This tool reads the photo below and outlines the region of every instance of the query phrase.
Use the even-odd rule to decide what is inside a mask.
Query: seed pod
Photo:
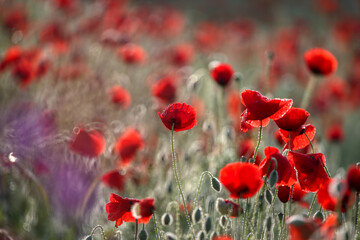
[[[162,225],[167,226],[171,225],[173,221],[173,219],[172,215],[168,213],[164,213],[161,218],[161,221]]]
[[[224,215],[220,217],[219,222],[219,223],[222,228],[226,228],[228,220],[226,216]]]
[[[269,232],[271,231],[273,226],[273,222],[274,222],[272,217],[270,216],[266,218],[265,223],[265,227],[268,232]]]
[[[225,202],[223,198],[217,198],[215,206],[216,210],[222,215],[227,215],[229,211],[229,205]]]
[[[219,192],[221,191],[221,185],[219,181],[216,177],[212,177],[211,180],[211,187],[212,187],[214,191]]]
[[[164,236],[166,240],[177,240],[177,236],[174,234],[170,232],[166,232]]]
[[[279,221],[282,222],[283,220],[284,214],[283,213],[279,213],[278,216]]]
[[[322,212],[321,211],[317,211],[314,215],[313,218],[315,219],[319,219],[322,223],[324,220],[324,216]]]
[[[210,217],[207,217],[204,222],[203,228],[207,234],[208,233],[211,231],[212,227],[212,221]]]
[[[196,240],[205,240],[205,237],[206,235],[204,231],[199,231],[196,236]]]
[[[141,240],[147,240],[148,238],[148,234],[146,230],[144,229],[143,229],[139,232],[138,237],[138,239]]]
[[[274,171],[272,171],[269,177],[269,184],[272,189],[276,184],[278,179],[278,173],[275,169]]]
[[[273,195],[271,191],[267,189],[265,192],[265,199],[271,206],[272,203]]]
[[[197,208],[197,210],[196,208],[194,212],[193,210],[192,219],[194,223],[195,224],[200,222],[203,216],[201,208]]]

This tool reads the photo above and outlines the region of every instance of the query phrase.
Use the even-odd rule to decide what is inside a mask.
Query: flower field
[[[293,240],[322,239],[331,240],[360,239],[360,17],[360,1],[341,0],[272,1],[268,0],[246,1],[193,1],[61,0],[0,0],[0,240],[54,239],[109,240],[219,240],[286,239]]]

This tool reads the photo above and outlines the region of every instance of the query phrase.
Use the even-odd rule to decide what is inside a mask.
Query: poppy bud
[[[222,215],[219,220],[219,223],[221,227],[225,229],[227,225],[228,221],[227,217],[224,215]]]
[[[243,75],[239,72],[237,72],[234,74],[235,78],[236,83],[237,82],[241,82],[243,78]]]
[[[197,235],[196,236],[196,240],[205,240],[205,232],[203,231],[199,231]]]
[[[168,213],[164,213],[161,219],[161,221],[162,225],[167,226],[171,225],[173,221],[172,215]]]
[[[279,221],[282,222],[284,217],[284,214],[283,213],[279,213],[278,216]]]
[[[201,221],[201,220],[203,216],[201,208],[197,208],[197,210],[196,208],[194,212],[193,210],[192,219],[194,223],[195,224]]]
[[[241,156],[240,161],[241,162],[246,162],[246,157],[245,156]]]
[[[218,235],[215,231],[210,234],[210,238],[209,239],[213,240],[214,238],[218,236]]]
[[[212,221],[210,217],[207,217],[205,221],[204,220],[203,228],[207,234],[208,233],[212,230]]]
[[[222,215],[227,215],[229,211],[229,205],[225,202],[223,198],[218,198],[216,201],[215,207],[216,207],[217,212],[218,212]]]
[[[221,185],[219,181],[216,177],[212,177],[211,180],[211,187],[212,187],[214,191],[219,192],[221,191]]]
[[[168,240],[177,240],[177,236],[174,234],[170,232],[166,232],[168,233],[165,233],[165,239]]]
[[[273,197],[273,196],[272,192],[267,189],[265,192],[265,200],[271,205]]]
[[[268,51],[267,50],[266,55],[269,60],[273,60],[275,56],[275,53],[272,51]]]
[[[321,211],[317,211],[314,215],[313,217],[314,219],[318,219],[322,222],[323,222],[325,218],[324,219],[324,215]]]
[[[278,179],[278,173],[275,169],[274,171],[272,171],[269,177],[269,184],[272,189],[276,184]]]
[[[208,213],[212,213],[214,211],[215,207],[215,202],[213,198],[209,198],[208,201],[207,205],[208,207]]]
[[[265,223],[266,230],[269,232],[272,230],[274,221],[273,222],[273,218],[270,216],[266,218]]]
[[[85,240],[92,240],[92,236],[90,235],[86,236],[82,239]]]
[[[138,239],[141,240],[147,240],[148,238],[148,234],[146,230],[144,229],[143,229],[139,232],[138,237]]]

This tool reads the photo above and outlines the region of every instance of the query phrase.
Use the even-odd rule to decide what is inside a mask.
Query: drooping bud
[[[276,184],[278,179],[278,172],[275,170],[273,170],[270,175],[269,178],[269,184],[272,189]]]
[[[220,182],[216,177],[212,177],[211,180],[211,187],[215,190],[213,191],[220,192],[221,190],[221,186]]]

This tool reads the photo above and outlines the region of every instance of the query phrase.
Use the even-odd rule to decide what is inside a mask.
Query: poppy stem
[[[154,227],[156,239],[159,240],[158,232],[157,227],[156,216],[156,212],[155,210],[153,214],[154,218]],[[143,230],[144,228],[144,223],[143,225]]]
[[[195,237],[189,215],[186,205],[186,203],[181,186],[181,184],[178,176],[176,164],[176,160],[174,146],[174,124],[175,126],[174,122],[172,125],[171,138],[172,156],[172,165],[175,178],[176,181],[178,186],[183,203],[184,207],[185,215],[190,231],[192,232],[193,238],[194,239]]]
[[[293,191],[294,183],[291,187],[291,191],[289,203],[289,215],[291,215],[291,204],[293,196]]]
[[[355,212],[356,210],[355,215],[355,231],[357,236],[359,236],[359,231],[358,227],[359,223],[358,225],[359,219],[358,220],[359,216],[359,192],[356,193]]]
[[[291,131],[289,131],[289,135],[288,148],[290,152],[291,150]]]
[[[208,174],[210,178],[214,176],[208,171],[205,171],[201,174],[199,183],[198,185],[196,197],[194,203],[194,209],[196,208],[198,200],[199,193],[201,188],[201,183],[202,185],[203,178],[205,174]]]
[[[102,239],[106,239],[105,236],[105,234],[102,226],[100,225],[98,225],[94,227],[91,232],[90,236],[93,237],[96,231],[99,229],[101,232]]]
[[[260,122],[260,127],[259,132],[257,145],[255,149],[254,154],[253,156],[254,160],[255,161],[258,150],[261,142],[262,134],[262,119]]]
[[[285,234],[284,230],[285,228],[286,211],[286,203],[283,203],[283,213],[284,215],[282,221],[282,226],[280,235],[280,239],[282,239],[284,233]]]
[[[312,149],[312,152],[314,155],[315,151],[313,145],[310,139],[306,133],[305,131],[304,133],[310,144]]]
[[[135,238],[133,239],[137,240],[138,232],[138,221],[136,218],[135,227]]]
[[[307,217],[310,217],[314,204],[317,196],[317,193],[315,193],[312,200],[310,207],[308,212]]]
[[[242,239],[244,239],[244,235],[246,234],[247,230],[247,226],[249,221],[247,220],[247,216],[249,212],[249,208],[248,210],[249,204],[249,198],[247,198],[246,203],[244,215],[243,231],[242,232]]]
[[[316,83],[316,79],[314,75],[311,75],[309,80],[304,94],[302,99],[301,108],[306,109],[308,107],[309,101],[311,96]]]

